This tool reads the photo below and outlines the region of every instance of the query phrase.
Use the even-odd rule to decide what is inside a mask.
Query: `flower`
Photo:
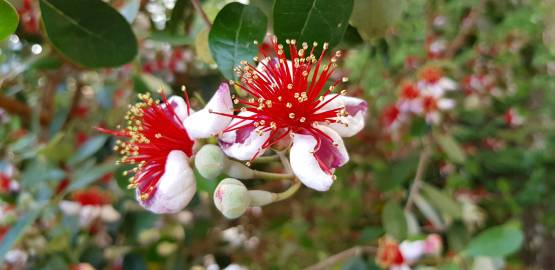
[[[75,215],[79,216],[80,225],[83,227],[88,227],[96,221],[101,220],[107,222],[114,222],[120,219],[120,214],[112,207],[110,198],[102,191],[95,187],[73,193],[70,200],[61,201],[59,206],[62,211],[63,212],[68,215]]]
[[[516,109],[512,108],[511,108],[505,112],[504,116],[504,120],[505,124],[509,127],[517,127],[523,124],[524,122],[524,118],[518,113]]]
[[[456,82],[448,78],[443,76],[442,70],[438,68],[429,66],[422,69],[419,75],[419,79],[417,83],[417,87],[422,91],[424,91],[431,95],[436,97],[443,96],[446,91],[451,91],[456,90],[457,86]]]
[[[427,122],[431,124],[438,124],[441,120],[441,111],[449,110],[455,107],[455,101],[451,99],[440,96],[436,96],[428,94],[423,96],[421,100],[422,108],[422,112]]]
[[[317,58],[314,54],[317,43],[310,49],[304,42],[299,49],[295,40],[287,40],[290,60],[286,58],[284,45],[277,44],[277,38],[273,36],[272,43],[275,57],[265,56],[256,67],[243,60],[242,67],[236,69],[240,79],[233,83],[248,93],[250,98],[234,98],[234,103],[242,106],[238,114],[221,114],[234,119],[219,138],[219,144],[228,156],[241,160],[254,160],[268,148],[277,146],[281,149],[291,147],[290,157],[293,171],[299,180],[310,188],[321,191],[328,190],[333,182],[335,169],[345,164],[349,158],[341,137],[353,136],[363,128],[367,110],[367,104],[364,100],[345,96],[347,90],[342,90],[338,93],[333,93],[339,84],[348,80],[344,77],[328,85],[328,80],[336,68],[336,62],[342,53],[338,52],[325,64],[324,56],[329,44],[324,43],[321,55]]]
[[[130,179],[129,188],[136,188],[136,197],[140,204],[146,209],[155,213],[177,213],[189,203],[197,189],[193,171],[189,164],[189,160],[193,155],[193,147],[196,139],[209,137],[214,135],[229,125],[230,119],[215,113],[232,113],[232,106],[228,85],[224,83],[219,88],[211,99],[203,109],[197,112],[192,112],[189,102],[178,96],[174,96],[168,99],[162,94],[163,103],[157,102],[148,94],[139,94],[140,102],[131,107],[126,117],[128,124],[127,128],[114,131],[98,128],[104,132],[125,138],[125,142],[118,140],[115,147],[123,156],[119,162],[136,166],[123,174],[133,174]]]

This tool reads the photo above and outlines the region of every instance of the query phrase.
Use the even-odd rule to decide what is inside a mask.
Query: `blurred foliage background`
[[[374,248],[385,235],[398,241],[421,238],[432,233],[440,234],[443,244],[442,254],[414,263],[414,269],[554,269],[555,227],[555,109],[555,2],[551,0],[345,0],[253,0],[249,1],[183,0],[0,0],[0,115],[0,269],[144,269],[302,269],[322,261],[334,269],[379,269]],[[364,131],[347,141],[352,161],[338,172],[338,179],[329,192],[320,193],[304,188],[291,199],[262,208],[254,208],[237,220],[227,220],[214,209],[211,199],[217,181],[197,177],[198,191],[194,201],[182,212],[175,215],[153,215],[138,206],[112,151],[115,139],[98,133],[93,127],[114,127],[122,123],[128,104],[133,103],[137,93],[155,92],[161,88],[167,93],[179,93],[180,85],[187,85],[194,104],[199,105],[212,94],[220,82],[234,78],[233,67],[265,50],[265,33],[273,33],[283,42],[287,37],[309,42],[326,42],[344,53],[337,76],[349,75],[348,90],[369,102],[369,114]],[[441,123],[431,124],[421,117],[406,118],[392,130],[391,126],[398,115],[390,113],[405,82],[419,80],[430,66],[442,71],[443,75],[457,82],[457,90],[448,94],[457,104],[442,114]],[[280,181],[262,185],[270,191],[284,188]]]

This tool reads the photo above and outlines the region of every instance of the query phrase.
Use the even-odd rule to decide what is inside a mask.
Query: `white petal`
[[[336,146],[332,145],[327,139],[322,138],[322,143],[318,152],[314,152],[318,140],[313,135],[297,134],[293,134],[293,144],[291,148],[290,157],[291,164],[294,174],[298,177],[300,181],[308,187],[320,191],[324,191],[328,190],[333,182],[333,175],[324,171],[315,156],[320,154],[319,158],[323,161],[332,164],[328,165],[332,171],[336,168],[345,164],[349,158],[342,140],[340,136],[336,132],[329,128],[323,127],[319,128],[333,139]]]
[[[114,222],[120,219],[120,214],[110,205],[104,205],[101,209],[101,213],[100,215],[102,219],[103,220],[107,222]]]
[[[269,137],[270,133],[266,132],[259,136],[252,125],[249,126],[228,132],[225,132],[219,136],[219,144],[224,153],[230,157],[240,160],[249,160],[254,157],[263,154],[264,152],[261,148],[264,143]],[[230,123],[230,126],[237,124],[236,128],[253,122],[250,120],[244,120],[236,118]],[[246,117],[255,114],[250,112],[242,112],[237,115]]]
[[[366,115],[368,110],[368,105],[366,101],[362,99],[358,98],[339,95],[333,100],[320,109],[319,111],[325,111],[336,108],[344,106],[349,114],[348,116],[339,118],[340,123],[332,123],[328,125],[337,132],[340,136],[345,137],[350,137],[356,134],[364,128]],[[324,102],[336,96],[336,94],[329,94],[324,97]]]
[[[453,99],[449,99],[443,98],[438,100],[438,108],[442,110],[449,110],[455,107],[455,102]]]
[[[81,207],[79,214],[79,218],[80,224],[81,226],[85,227],[89,226],[92,222],[100,216],[100,211],[101,211],[100,207],[91,205],[86,205]]]
[[[59,203],[59,206],[62,212],[67,215],[76,215],[78,214],[81,207],[81,205],[77,202],[64,200]]]
[[[388,270],[411,270],[410,266],[409,266],[406,264],[401,264],[403,265],[399,265],[391,266],[392,267]]]
[[[424,253],[425,242],[423,240],[419,240],[417,241],[404,241],[399,245],[399,249],[404,259],[409,262],[417,260],[421,257]]]
[[[442,77],[437,83],[439,86],[445,90],[450,91],[456,90],[457,86],[457,83],[454,81],[446,77]]]
[[[430,124],[438,124],[441,120],[441,114],[436,111],[432,112],[430,112],[426,114],[426,122]]]
[[[176,213],[183,209],[190,201],[194,195],[196,190],[196,184],[193,171],[190,167],[185,153],[178,150],[173,150],[168,155],[165,166],[165,171],[159,180],[157,188],[152,198],[145,201],[140,200],[140,196],[139,189],[137,189],[137,199],[142,206],[148,210],[155,213]]]
[[[187,111],[187,105],[183,98],[179,96],[171,96],[168,100],[168,102],[172,107],[175,112],[181,121],[184,121],[189,115],[193,113],[193,111],[191,110]]]
[[[231,120],[231,117],[220,115],[211,112],[215,112],[229,114],[233,114],[233,107],[229,87],[227,83],[222,83],[208,103],[202,110],[192,114],[183,121],[185,129],[186,129],[191,139],[207,138],[215,135],[226,127]]]

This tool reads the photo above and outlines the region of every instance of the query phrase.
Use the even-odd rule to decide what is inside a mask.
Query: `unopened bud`
[[[204,178],[212,180],[218,177],[225,170],[226,166],[227,159],[225,155],[221,149],[217,146],[212,144],[207,144],[202,147],[195,155],[195,166],[198,171]]]
[[[248,193],[250,197],[251,200],[250,205],[252,207],[259,206],[263,206],[269,204],[273,202],[275,197],[275,194],[271,192],[259,190],[249,190]]]
[[[428,235],[424,242],[424,253],[430,255],[438,255],[442,252],[443,246],[441,237],[437,234],[432,234]]]
[[[213,199],[216,207],[226,218],[233,219],[238,217],[242,215],[246,211],[250,204],[251,199],[249,195],[248,191],[244,184],[238,180],[231,178],[226,178],[219,183],[215,190]]]

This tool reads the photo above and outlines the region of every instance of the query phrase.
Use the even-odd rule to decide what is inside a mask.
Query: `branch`
[[[0,107],[5,109],[8,112],[20,116],[26,122],[30,122],[32,117],[33,111],[27,104],[12,98],[0,94]],[[51,119],[51,115],[41,114],[40,117],[40,124],[46,125],[50,123]]]
[[[430,142],[428,138],[423,141],[424,147],[420,155],[416,173],[414,179],[413,183],[409,192],[409,195],[405,206],[405,210],[410,210],[414,201],[414,198],[418,192],[421,185],[423,181],[424,176],[427,165],[431,156]]]
[[[305,270],[320,270],[329,269],[333,266],[352,257],[359,256],[363,254],[373,254],[377,252],[377,248],[372,246],[356,246],[349,249],[345,250],[330,257],[314,265],[305,268]]]
[[[205,23],[207,24],[208,28],[211,28],[212,24],[211,24],[210,20],[204,11],[199,1],[200,0],[191,0],[192,3],[194,7],[201,16]]]
[[[482,0],[478,6],[472,8],[466,18],[463,19],[460,26],[460,31],[450,44],[445,53],[446,58],[452,58],[457,52],[464,44],[467,38],[473,31],[480,13],[483,9],[485,4],[485,0]]]

